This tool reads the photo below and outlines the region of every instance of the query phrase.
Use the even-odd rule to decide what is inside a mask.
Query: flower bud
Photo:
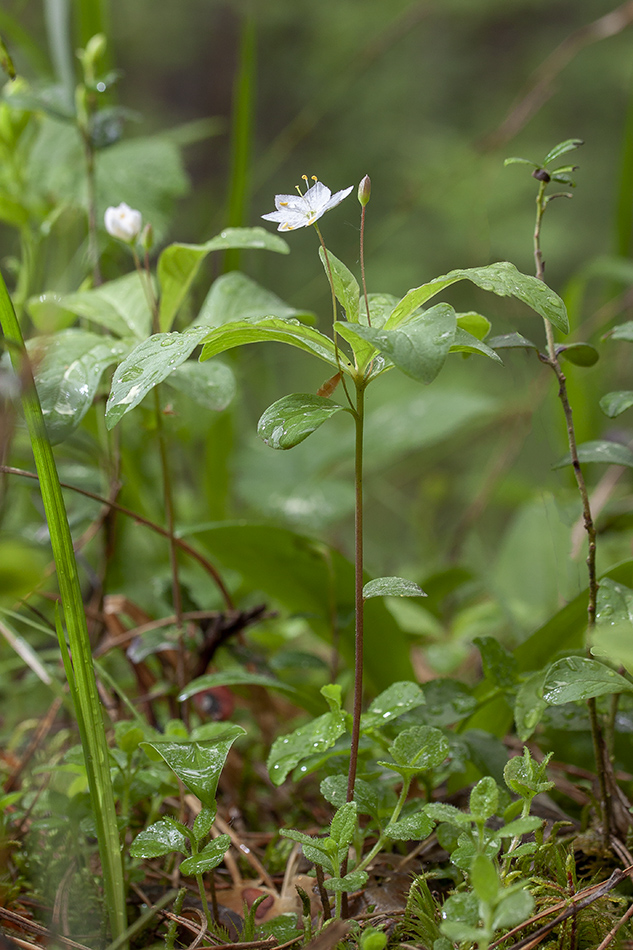
[[[370,198],[371,192],[371,181],[369,176],[365,174],[358,187],[358,199],[362,207],[366,206]]]
[[[125,203],[121,203],[118,207],[108,207],[105,213],[104,220],[106,231],[112,236],[126,243],[131,244],[137,239],[141,231],[142,225],[142,216],[139,211],[131,208]]]
[[[152,225],[148,222],[143,228],[139,238],[139,243],[144,251],[150,251],[154,243],[154,234]]]

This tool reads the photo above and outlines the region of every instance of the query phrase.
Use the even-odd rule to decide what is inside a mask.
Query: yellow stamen
[[[318,180],[317,176],[313,176],[315,175],[311,176],[313,181],[316,183]]]

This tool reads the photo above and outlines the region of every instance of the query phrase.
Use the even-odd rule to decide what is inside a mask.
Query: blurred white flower
[[[278,222],[278,231],[288,231],[307,226],[313,224],[327,211],[339,204],[353,189],[353,185],[332,195],[331,190],[314,178],[314,184],[308,189],[304,195],[276,195],[275,199],[276,211],[262,216],[263,219]],[[307,183],[307,176],[302,177]]]
[[[104,220],[106,230],[112,236],[127,243],[131,243],[136,240],[140,233],[142,228],[142,216],[139,211],[131,208],[125,203],[121,203],[118,207],[108,207],[105,213]]]

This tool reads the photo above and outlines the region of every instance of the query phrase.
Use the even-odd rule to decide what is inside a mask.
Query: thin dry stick
[[[61,482],[61,487],[78,493],[127,516],[142,525],[170,540],[170,535],[168,530],[126,507],[99,495],[65,482]],[[218,571],[208,560],[185,541],[173,535],[173,540],[176,546],[198,562],[213,579],[221,594],[229,610],[235,610],[235,605]],[[38,476],[34,473],[8,466],[0,465],[0,474],[11,474],[38,480]]]
[[[605,950],[611,943],[621,928],[633,915],[633,902],[626,912],[615,925],[596,949],[597,950]]]
[[[493,950],[515,935],[544,917],[556,912],[560,907],[567,907],[564,911],[529,936],[510,946],[505,950],[526,950],[530,947],[535,946],[560,923],[572,916],[608,893],[622,881],[632,869],[630,867],[623,870],[617,869],[612,873],[608,880],[600,884],[593,885],[577,893],[571,901],[563,901],[522,923],[491,944],[489,950]]]

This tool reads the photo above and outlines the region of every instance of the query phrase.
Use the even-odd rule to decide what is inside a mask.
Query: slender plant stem
[[[361,207],[360,243],[360,257],[361,279],[366,310],[368,326],[371,326],[371,320],[366,284],[364,254],[364,243],[365,221],[366,206],[364,203]]]
[[[564,413],[571,461],[582,505],[584,526],[588,540],[587,568],[588,572],[588,586],[587,626],[589,634],[595,624],[598,587],[596,573],[596,533],[588,492],[579,460],[572,410],[567,393],[566,378],[561,368],[556,349],[552,324],[544,318],[547,346],[547,357],[541,357],[546,364],[550,366],[558,381],[558,394]],[[606,775],[606,750],[596,708],[595,698],[590,698],[587,702],[593,746],[600,791],[604,844],[609,845],[611,832],[611,807]],[[542,221],[547,204],[545,192],[548,183],[541,180],[536,200],[537,207],[533,243],[537,278],[544,281],[544,263],[540,241]]]
[[[347,801],[353,801],[357,766],[363,693],[364,610],[363,585],[363,454],[365,381],[359,378],[356,382],[355,440],[355,641],[353,722],[347,790]]]
[[[4,280],[0,274],[0,322],[16,373],[22,384],[22,400],[25,418],[31,441],[57,572],[60,594],[72,657],[72,671],[75,683],[76,713],[81,735],[86,769],[101,861],[106,903],[113,939],[121,938],[127,927],[124,879],[107,745],[101,706],[99,699],[73,543],[54,457],[23,338]]]

